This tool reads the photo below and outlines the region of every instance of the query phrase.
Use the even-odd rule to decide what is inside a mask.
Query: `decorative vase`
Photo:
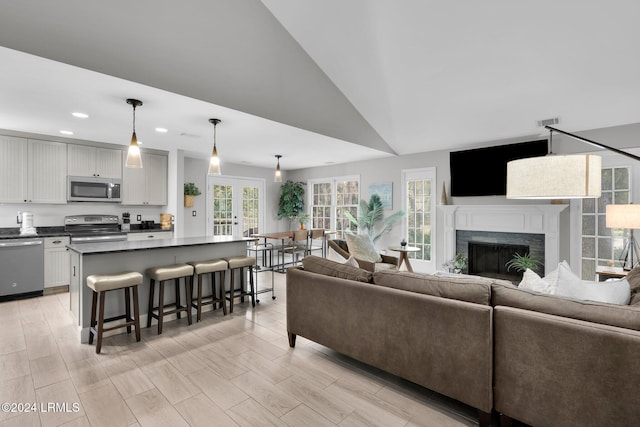
[[[187,207],[193,207],[195,196],[191,195],[184,195],[184,206]]]
[[[302,222],[300,225],[300,230],[304,230],[305,228],[305,226]]]
[[[441,201],[441,205],[447,205],[448,203],[446,192],[445,182],[444,181],[442,186]]]

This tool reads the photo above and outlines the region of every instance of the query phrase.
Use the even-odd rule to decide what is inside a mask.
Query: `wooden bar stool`
[[[137,272],[125,272],[121,273],[104,275],[92,275],[87,277],[86,284],[93,292],[89,341],[89,345],[93,343],[94,335],[97,335],[96,354],[101,352],[103,332],[126,327],[127,333],[131,333],[131,326],[134,326],[136,335],[136,341],[140,341],[139,311],[138,300],[138,286],[143,282],[143,275]],[[117,289],[124,289],[125,299],[125,314],[104,319],[104,309],[106,293]],[[121,319],[125,319],[125,323],[105,328],[104,323]],[[130,290],[133,290],[133,299],[134,315],[132,319],[131,312]],[[98,300],[99,298],[99,316],[96,323]]]
[[[150,278],[150,286],[148,310],[147,327],[151,327],[152,318],[158,319],[158,334],[162,334],[163,320],[165,315],[176,313],[177,318],[181,319],[181,312],[185,311],[187,314],[188,325],[192,325],[191,306],[191,285],[190,280],[193,274],[194,269],[192,265],[186,264],[177,264],[165,266],[155,267],[145,270],[145,275]],[[174,279],[175,291],[175,303],[164,304],[164,289],[166,282]],[[186,305],[181,305],[180,298],[180,279],[184,277]],[[154,307],[154,298],[155,282],[159,282],[159,291],[158,306]],[[166,311],[167,307],[174,307],[172,310]]]
[[[229,296],[230,306],[229,312],[233,313],[234,298],[240,297],[242,303],[244,300],[244,296],[251,296],[252,307],[255,307],[255,296],[253,274],[253,270],[257,263],[255,257],[249,256],[235,256],[225,258],[231,271]],[[240,278],[240,290],[235,289],[235,272],[239,270]],[[244,272],[244,268],[249,268],[249,279],[250,289],[246,290],[246,278]]]
[[[197,311],[197,322],[201,321],[202,306],[212,304],[214,309],[216,308],[216,303],[220,303],[223,309],[224,315],[228,314],[225,301],[225,273],[228,267],[227,261],[223,259],[215,259],[207,261],[191,262],[187,263],[194,267],[194,278],[192,284],[197,276],[197,288],[195,300],[192,299],[192,307],[195,307]],[[202,280],[204,275],[209,275],[209,283],[211,286],[211,291],[210,295],[203,295],[202,288]],[[216,295],[216,282],[215,280],[216,272],[218,272],[220,277],[220,284],[218,293]]]

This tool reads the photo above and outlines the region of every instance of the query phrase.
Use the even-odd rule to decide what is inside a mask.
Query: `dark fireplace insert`
[[[516,253],[523,255],[529,253],[529,245],[524,245],[506,244],[468,241],[468,268],[469,274],[481,276],[509,280],[515,282],[522,280],[523,272],[519,272],[514,269],[508,270],[505,264],[513,258]]]

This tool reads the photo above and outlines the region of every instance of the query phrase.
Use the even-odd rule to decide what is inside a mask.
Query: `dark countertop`
[[[238,242],[247,242],[259,240],[256,238],[250,238],[244,237],[236,238],[228,236],[204,236],[200,237],[177,238],[171,239],[157,239],[149,241],[145,240],[141,241],[127,241],[113,242],[91,243],[79,243],[67,245],[67,248],[82,255],[101,254],[119,252],[125,252],[163,248],[191,246],[229,243]]]
[[[51,237],[70,236],[70,233],[66,232],[64,226],[50,226],[48,227],[36,227],[37,235],[33,236],[20,236],[20,227],[0,228],[0,239],[18,239],[40,237]],[[165,232],[174,232],[173,227],[170,229],[161,229],[158,223],[153,229],[142,229],[139,224],[131,224],[131,229],[125,233],[142,233]]]
[[[33,236],[20,236],[20,227],[8,228],[0,228],[0,239],[19,239],[23,238],[46,237],[50,237],[69,236],[70,234],[64,230],[64,226],[60,226],[58,227],[36,227],[37,235]]]

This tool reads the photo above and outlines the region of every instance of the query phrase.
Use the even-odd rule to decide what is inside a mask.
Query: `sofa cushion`
[[[563,265],[559,266],[558,281],[555,294],[559,296],[565,296],[570,298],[600,302],[625,305],[629,304],[630,292],[630,288],[626,279],[603,282],[597,282],[583,281],[568,268]]]
[[[302,259],[302,264],[305,271],[351,280],[362,282],[371,283],[373,273],[369,271],[327,259],[316,256],[307,256]]]
[[[460,275],[456,275],[456,277],[444,277],[400,271],[376,271],[373,276],[373,283],[377,285],[424,294],[486,305],[490,304],[490,296],[492,279]]]
[[[631,329],[640,330],[640,307],[635,307],[569,299],[569,298],[543,294],[521,289],[505,286],[501,284],[492,284],[491,301],[492,306],[507,306],[575,319]]]
[[[383,260],[370,237],[367,234],[359,235],[347,233],[345,235],[350,254],[354,256],[357,259],[363,260],[375,263]]]

